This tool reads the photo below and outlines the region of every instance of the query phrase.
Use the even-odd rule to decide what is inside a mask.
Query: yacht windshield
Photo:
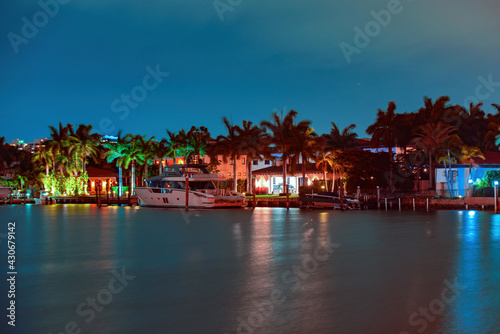
[[[217,189],[212,181],[190,181],[189,184],[190,189],[196,190],[207,189]]]

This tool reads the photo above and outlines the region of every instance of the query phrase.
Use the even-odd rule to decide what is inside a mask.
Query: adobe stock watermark
[[[491,96],[496,90],[496,88],[500,87],[500,81],[495,82],[493,79],[493,75],[491,72],[486,78],[483,76],[478,76],[477,80],[478,80],[479,84],[477,85],[473,95],[466,97],[464,101],[464,108],[471,104],[477,104],[484,101],[491,97]]]
[[[314,250],[312,255],[307,254],[303,256],[299,265],[295,264],[288,270],[284,271],[281,275],[281,282],[289,286],[291,292],[296,291],[301,287],[301,283],[306,280],[314,273],[318,270],[319,264],[327,261],[334,252],[334,249],[342,245],[338,243],[332,243],[329,235],[326,242],[317,246]],[[266,318],[271,318],[275,313],[276,307],[283,304],[287,299],[286,292],[279,288],[275,288],[270,291],[268,298],[261,302],[253,301],[255,309],[244,316],[238,316],[236,319],[237,323],[236,330],[236,334],[253,334],[255,330],[263,326]]]
[[[140,102],[142,102],[147,98],[148,94],[159,86],[170,73],[161,71],[160,64],[157,64],[154,69],[148,65],[145,69],[146,73],[142,80],[142,83],[132,88],[129,94],[122,93],[119,98],[114,99],[111,103],[110,108],[113,113],[119,113],[119,119],[122,120],[126,119],[130,113],[130,109],[134,109],[138,107]],[[102,134],[110,133],[114,131],[116,128],[110,118],[103,118],[99,123],[99,129]]]
[[[128,286],[129,282],[135,279],[135,276],[127,275],[125,272],[125,268],[122,268],[120,273],[114,270],[110,273],[114,276],[108,282],[107,286],[97,292],[96,296],[90,296],[86,298],[86,300],[78,305],[75,312],[79,317],[84,318],[84,323],[88,324],[96,318],[96,312],[102,312],[106,306],[110,304],[113,300],[113,296],[120,293]],[[65,325],[63,330],[55,333],[50,332],[49,334],[78,334],[82,332],[81,326],[75,321],[68,321]]]
[[[25,15],[21,19],[23,24],[21,28],[20,35],[13,32],[8,32],[7,37],[15,53],[19,53],[19,47],[22,43],[25,45],[38,34],[39,30],[47,25],[50,19],[55,17],[59,13],[60,5],[66,5],[70,0],[39,0],[38,3],[40,10],[34,13],[30,20]]]
[[[219,17],[220,21],[223,22],[224,20],[224,13],[234,11],[234,8],[240,5],[243,1],[244,0],[215,0],[214,2],[213,0],[213,5],[216,12]]]
[[[439,315],[440,315],[446,310],[446,305],[455,302],[456,298],[461,294],[460,290],[464,290],[466,287],[458,285],[458,280],[456,277],[453,283],[452,283],[446,279],[444,283],[446,287],[442,290],[439,297],[431,301],[427,307],[419,307],[418,311],[409,315],[409,324],[413,327],[419,327],[415,328],[417,333],[423,333],[427,328],[429,323],[435,321]],[[398,334],[411,334],[407,331],[402,331]]]
[[[378,12],[374,10],[370,11],[371,16],[375,19],[366,23],[363,30],[357,26],[354,27],[355,34],[353,40],[353,45],[342,41],[339,46],[348,64],[350,64],[352,60],[352,56],[355,54],[360,54],[363,49],[370,45],[371,41],[381,33],[382,29],[388,27],[392,20],[393,16],[400,14],[404,8],[400,0],[389,0],[387,4],[387,9],[383,9]]]

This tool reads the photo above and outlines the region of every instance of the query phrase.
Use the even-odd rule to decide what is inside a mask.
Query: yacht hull
[[[186,190],[139,187],[135,188],[135,192],[139,199],[141,206],[161,207],[168,208],[184,208],[186,205]],[[214,207],[215,201],[215,196],[192,191],[189,191],[188,208],[210,208]]]

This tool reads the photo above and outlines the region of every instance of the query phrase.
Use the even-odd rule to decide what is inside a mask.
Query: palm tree
[[[420,120],[420,123],[416,126],[423,125],[426,123],[430,123],[435,124],[447,118],[446,112],[455,107],[448,106],[450,99],[448,96],[441,96],[433,102],[431,98],[427,97],[424,97],[424,107],[419,109],[418,114],[417,120]]]
[[[198,128],[193,125],[186,135],[187,139],[187,143],[189,153],[188,157],[194,154],[195,159],[199,159],[206,154],[206,150],[211,137],[206,127],[202,126]]]
[[[485,118],[486,114],[482,109],[483,104],[481,103],[476,104],[470,103],[468,111],[461,107],[461,113],[463,120],[460,126],[460,130],[459,134],[465,144],[471,146],[476,146],[482,149],[486,147],[485,136],[488,131],[488,127],[489,121]]]
[[[33,153],[32,159],[34,163],[44,164],[46,169],[46,176],[50,175],[49,174],[49,165],[53,164],[54,158],[54,157],[52,149],[48,145],[44,145],[41,149]]]
[[[172,132],[167,129],[167,133],[169,137],[170,146],[172,150],[174,161],[174,163],[177,163],[177,158],[180,157],[186,157],[186,153],[188,152],[187,143],[187,134],[186,134],[184,129],[180,130],[176,135],[176,132]]]
[[[91,133],[92,129],[92,125],[88,125],[80,124],[76,132],[71,134],[68,139],[70,143],[69,154],[81,160],[82,164],[81,165],[83,174],[86,170],[86,161],[87,157],[91,157],[95,161],[99,155],[100,135],[96,133]]]
[[[465,145],[461,148],[462,157],[461,158],[461,162],[469,164],[469,175],[468,179],[473,181],[472,172],[472,167],[477,165],[475,163],[475,158],[485,159],[484,155],[478,147],[473,147]],[[467,187],[468,187],[470,182],[467,182]]]
[[[378,111],[376,122],[367,128],[366,132],[372,136],[371,142],[374,147],[379,147],[382,145],[388,148],[390,165],[389,174],[389,186],[391,193],[393,189],[393,172],[392,170],[394,159],[392,151],[393,147],[397,146],[396,131],[396,121],[395,123],[396,116],[395,112],[396,106],[395,102],[390,101],[387,109],[385,112],[380,109]]]
[[[226,136],[220,135],[216,138],[217,146],[216,152],[221,153],[225,162],[228,156],[233,162],[233,189],[236,193],[237,189],[237,184],[236,161],[240,156],[241,142],[241,137],[239,134],[241,130],[238,126],[234,126],[226,117],[223,117],[223,122],[226,128],[228,133]]]
[[[332,128],[329,134],[322,135],[325,139],[325,144],[326,148],[332,151],[341,152],[347,149],[356,148],[356,138],[359,136],[353,131],[356,126],[352,124],[344,128],[341,133],[336,124],[332,120]]]
[[[316,153],[318,149],[317,144],[317,140],[318,136],[311,127],[296,127],[295,132],[292,137],[296,143],[296,148],[300,155],[302,159],[302,184],[303,186],[307,185],[306,174],[306,164],[309,159],[314,159]]]
[[[60,121],[58,129],[52,126],[49,126],[51,139],[46,143],[50,148],[55,159],[53,161],[53,170],[57,169],[56,168],[56,163],[59,163],[59,170],[61,174],[67,173],[69,169],[74,169],[72,168],[66,168],[69,167],[68,161],[69,163],[69,135],[72,131],[73,125],[69,124],[63,127]]]
[[[142,181],[139,183],[144,184],[143,179],[147,179],[148,177],[148,168],[149,160],[155,157],[155,152],[156,154],[154,147],[155,147],[153,139],[155,138],[154,136],[150,138],[150,139],[146,141],[144,137],[140,136],[135,137],[139,141],[139,145],[142,155],[143,155],[144,163],[143,167],[144,171],[144,178],[140,180]]]
[[[485,135],[484,141],[486,145],[486,149],[491,150],[498,150],[497,138],[500,138],[500,105],[496,104],[491,105],[498,110],[495,114],[487,114],[488,123],[488,127],[489,131]]]
[[[250,121],[243,120],[242,127],[238,127],[236,130],[240,142],[240,146],[238,150],[241,154],[246,155],[246,176],[247,180],[246,189],[247,193],[253,192],[252,166],[252,162],[257,159],[260,160],[265,153],[267,146],[267,140],[268,138],[263,129],[255,125]]]
[[[325,191],[328,191],[327,179],[327,175],[329,168],[333,168],[335,164],[334,155],[330,154],[328,154],[324,149],[317,154],[315,158],[315,162],[316,168],[321,170],[323,171],[323,175],[324,185]]]
[[[288,202],[287,166],[288,161],[300,154],[300,152],[297,147],[296,134],[304,131],[310,127],[311,122],[306,120],[301,121],[297,124],[295,124],[295,119],[298,113],[294,110],[290,110],[284,117],[276,112],[273,113],[272,117],[272,121],[262,121],[261,124],[264,128],[270,130],[272,133],[270,142],[276,150],[282,154],[283,168],[283,184],[284,188],[283,190],[287,195],[287,205]]]
[[[144,164],[145,158],[142,148],[141,140],[142,136],[134,136],[130,134],[125,137],[125,148],[122,153],[124,154],[119,158],[122,163],[124,168],[128,169],[130,165],[130,176],[131,180],[130,187],[130,191],[129,195],[133,195],[135,186],[135,167],[137,162],[139,165]]]
[[[162,173],[163,164],[163,160],[165,157],[169,157],[172,153],[173,152],[167,140],[163,138],[161,141],[153,142],[152,144],[153,156],[159,160],[159,175],[163,174]]]
[[[5,137],[0,137],[0,171],[7,167],[8,167],[14,162],[15,156],[15,151],[12,146],[6,144],[5,139]]]
[[[357,146],[356,142],[357,134],[353,131],[356,126],[352,124],[344,128],[341,133],[335,122],[331,122],[332,126],[330,133],[323,136],[325,139],[325,148],[333,153],[333,157],[336,158],[338,154],[344,152],[345,150],[354,148]],[[332,192],[334,191],[334,187],[337,174],[343,174],[344,166],[336,162],[332,167],[333,174],[332,183]]]
[[[112,162],[116,161],[116,165],[119,170],[119,180],[118,195],[120,198],[123,194],[123,175],[122,171],[123,165],[123,160],[122,158],[127,145],[125,141],[121,136],[121,130],[118,134],[118,140],[114,143],[104,143],[103,148],[107,150],[106,155],[106,159],[108,163],[112,163]]]
[[[439,153],[446,144],[453,132],[456,131],[456,128],[448,124],[439,121],[436,125],[429,123],[417,127],[415,131],[416,135],[412,142],[416,147],[426,152],[429,160],[429,172],[430,188],[433,189],[433,180],[432,157],[439,155]]]

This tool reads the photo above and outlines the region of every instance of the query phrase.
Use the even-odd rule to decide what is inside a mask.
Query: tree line
[[[110,164],[118,169],[121,175],[123,170],[127,170],[131,180],[132,194],[138,167],[140,186],[149,176],[162,173],[163,160],[181,158],[185,161],[196,161],[204,157],[210,157],[210,168],[215,172],[219,163],[217,157],[222,156],[223,161],[234,160],[246,155],[246,192],[252,192],[252,161],[266,159],[285,161],[282,165],[283,181],[291,173],[299,173],[306,181],[306,170],[312,165],[323,172],[323,188],[341,191],[345,185],[351,191],[358,185],[367,190],[373,189],[376,185],[390,189],[413,189],[413,180],[420,180],[423,174],[428,175],[431,188],[436,187],[433,183],[433,165],[440,164],[449,169],[453,163],[462,162],[472,166],[476,158],[484,158],[483,151],[498,151],[500,122],[500,105],[491,104],[498,111],[494,114],[485,114],[482,103],[472,104],[467,107],[450,104],[449,96],[441,96],[435,100],[425,97],[421,108],[414,112],[396,113],[396,102],[389,102],[386,110],[378,109],[375,122],[365,130],[370,136],[370,147],[387,147],[387,152],[373,152],[358,150],[361,145],[353,123],[341,130],[333,121],[329,133],[316,134],[310,120],[299,120],[297,110],[273,112],[270,120],[264,120],[257,124],[247,120],[235,125],[224,116],[223,121],[225,133],[214,137],[205,126],[192,127],[188,130],[171,131],[167,129],[165,138],[146,137],[142,135],[118,133],[116,141],[105,142],[100,134],[93,132],[91,125],[80,124],[76,128],[73,124],[49,126],[50,136],[41,149],[33,153],[18,150],[5,142],[5,138],[0,137],[0,169],[13,171],[15,177],[10,181],[21,188],[30,187],[41,189],[44,185],[44,180],[52,174],[62,175],[68,178],[84,174],[88,163],[100,166]],[[233,189],[237,186],[236,163],[233,163]],[[150,169],[155,160],[159,161],[157,169]],[[402,153],[396,155],[393,148],[400,148]],[[452,191],[452,183],[448,178],[448,187]]]

